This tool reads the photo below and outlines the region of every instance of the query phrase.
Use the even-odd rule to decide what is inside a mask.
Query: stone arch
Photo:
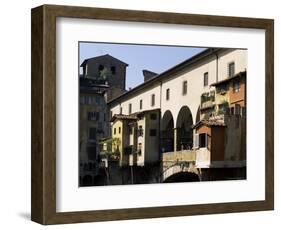
[[[193,140],[193,129],[192,131],[193,120],[191,111],[188,106],[183,106],[180,110],[177,117],[176,127],[177,133],[176,140],[177,145],[176,147],[177,151],[182,150],[190,149],[192,148]]]
[[[161,152],[169,152],[173,151],[174,147],[174,120],[172,114],[170,110],[166,110],[161,120],[160,129],[161,127]]]
[[[182,182],[195,182],[200,181],[200,180],[199,176],[195,173],[189,172],[179,172],[174,174],[173,174],[165,179],[163,182],[163,183],[167,183]]]

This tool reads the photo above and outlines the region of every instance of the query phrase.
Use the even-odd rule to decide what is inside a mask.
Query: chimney
[[[158,75],[158,74],[148,70],[143,70],[144,82],[145,82],[151,79],[157,75]]]

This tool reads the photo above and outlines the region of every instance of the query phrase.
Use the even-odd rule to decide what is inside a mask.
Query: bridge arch
[[[161,151],[164,152],[168,152],[173,151],[174,147],[174,121],[173,116],[170,110],[166,110],[161,120],[160,126],[161,132]]]
[[[178,164],[171,167],[170,167],[163,172],[162,182],[164,183],[179,182],[191,182],[200,181],[200,178],[198,174],[199,173],[198,170],[193,167],[189,168],[184,167],[184,168],[179,164]]]
[[[193,139],[193,129],[192,131],[193,120],[191,111],[188,106],[182,106],[178,114],[176,124],[176,134],[177,132],[176,139],[176,144],[177,142],[176,150],[179,151],[179,150],[192,149]]]

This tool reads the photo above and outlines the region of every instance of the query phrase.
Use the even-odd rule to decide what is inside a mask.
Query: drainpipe
[[[215,50],[216,62],[216,82],[218,82],[218,55],[216,51]]]

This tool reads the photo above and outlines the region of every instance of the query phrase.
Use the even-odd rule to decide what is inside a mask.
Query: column
[[[177,128],[174,128],[174,152],[178,151],[177,150]]]

